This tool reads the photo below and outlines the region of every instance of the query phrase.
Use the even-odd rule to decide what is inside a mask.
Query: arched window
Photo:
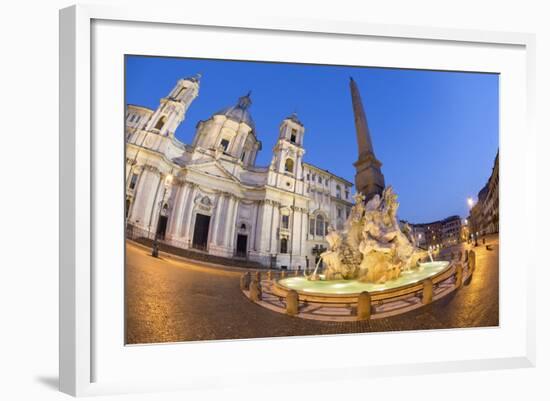
[[[285,171],[288,172],[293,173],[294,169],[294,161],[292,159],[288,158],[285,163]]]
[[[166,120],[165,116],[162,116],[157,122],[154,128],[158,130],[161,130],[164,125]]]
[[[230,144],[229,140],[228,140],[224,138],[224,139],[221,140],[220,144],[223,149],[224,153],[225,151],[226,153],[229,146],[229,142]]]
[[[282,238],[280,242],[280,253],[284,254],[288,253],[288,242],[287,238]]]
[[[316,220],[316,235],[320,236],[325,235],[325,223],[324,219],[322,215],[317,215]]]
[[[291,137],[290,139],[292,143],[296,143],[297,135],[297,131],[296,129],[292,129],[291,133]]]

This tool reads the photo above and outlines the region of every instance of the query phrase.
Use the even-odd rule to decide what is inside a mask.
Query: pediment
[[[202,162],[200,161],[186,166],[187,170],[199,173],[205,174],[212,177],[228,179],[235,182],[239,182],[237,178],[227,170],[217,161],[210,160]]]

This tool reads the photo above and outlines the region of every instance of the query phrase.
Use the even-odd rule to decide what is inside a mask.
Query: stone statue
[[[329,249],[321,255],[325,266],[325,280],[346,279],[358,279],[364,282],[381,283],[398,278],[404,270],[417,268],[417,263],[426,253],[416,248],[410,237],[410,227],[405,226],[405,233],[401,230],[397,217],[397,210],[399,206],[396,195],[390,185],[383,191],[382,196],[376,195],[365,204],[363,194],[356,194],[354,198],[356,202],[346,222],[344,230],[340,232],[330,227],[326,239],[329,244]]]

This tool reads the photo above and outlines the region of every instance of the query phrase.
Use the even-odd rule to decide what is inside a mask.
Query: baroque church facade
[[[342,229],[352,206],[352,183],[317,166],[304,162],[305,126],[294,113],[281,122],[270,166],[258,166],[255,161],[263,145],[258,138],[250,110],[252,101],[250,94],[240,97],[237,103],[214,113],[210,118],[197,124],[192,144],[183,144],[174,135],[176,129],[185,119],[186,112],[198,95],[200,88],[199,76],[179,80],[171,92],[161,100],[156,110],[134,105],[126,106],[126,225],[135,234],[151,239],[155,237],[172,246],[229,258],[245,258],[273,268],[290,269],[312,268],[327,245],[325,238],[329,228]]]

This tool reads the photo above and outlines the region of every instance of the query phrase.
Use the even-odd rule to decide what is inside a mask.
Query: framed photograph
[[[358,379],[379,375],[525,367],[535,364],[533,259],[526,233],[531,231],[537,214],[528,196],[534,182],[532,115],[534,37],[526,34],[375,25],[366,23],[262,18],[235,18],[229,26],[222,15],[187,16],[150,9],[117,9],[101,6],[76,6],[60,11],[61,126],[60,317],[60,388],[72,395],[195,389],[236,385],[240,376],[265,383],[295,375],[302,381],[349,377],[351,368]]]

